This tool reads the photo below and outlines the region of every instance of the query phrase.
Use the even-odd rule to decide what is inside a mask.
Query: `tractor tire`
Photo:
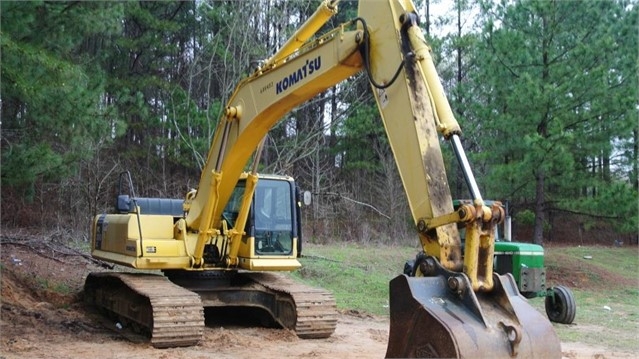
[[[563,324],[571,324],[574,320],[576,312],[576,303],[573,294],[567,287],[561,286],[556,286],[551,289],[553,295],[548,295],[545,299],[545,307],[546,313],[550,321]]]

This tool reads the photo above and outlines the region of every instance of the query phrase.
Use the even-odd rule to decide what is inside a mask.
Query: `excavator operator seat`
[[[119,213],[134,213],[136,210],[136,204],[140,209],[140,214],[165,215],[171,215],[175,217],[181,217],[184,215],[183,206],[183,200],[179,199],[161,198],[148,198],[144,197],[132,198],[128,195],[122,194],[117,196],[116,211]]]

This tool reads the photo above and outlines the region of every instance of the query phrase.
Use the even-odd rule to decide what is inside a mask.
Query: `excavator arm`
[[[384,124],[406,192],[421,244],[425,252],[433,256],[448,270],[459,271],[463,268],[470,280],[474,290],[492,290],[492,267],[495,224],[503,220],[504,214],[498,205],[491,208],[485,207],[459,138],[461,131],[448,102],[430,54],[430,49],[419,26],[416,12],[411,1],[389,1],[374,8],[360,3],[360,16],[367,20],[371,39],[368,45],[373,49],[369,59],[371,83]],[[439,135],[450,141],[460,163],[474,200],[474,205],[467,205],[454,212],[439,140]],[[392,68],[387,64],[401,61],[404,65],[404,76],[398,76],[398,81],[377,83],[376,78],[390,79]],[[457,223],[465,224],[467,233],[466,254],[463,261],[460,237],[457,228]],[[394,21],[378,16],[378,11],[382,14],[393,14]],[[381,6],[389,7],[382,11]]]
[[[373,90],[404,186],[423,250],[416,258],[411,277],[402,274],[390,282],[390,308],[391,322],[387,357],[561,357],[559,341],[550,323],[520,295],[512,275],[500,276],[493,272],[494,241],[495,227],[505,217],[500,205],[485,206],[460,141],[461,130],[448,103],[430,55],[430,50],[419,27],[415,10],[410,0],[390,0],[373,7],[360,2],[359,15],[368,23],[370,58],[365,58]],[[439,142],[439,135],[450,141],[473,198],[473,205],[465,205],[454,211]],[[393,81],[389,63],[404,63],[403,74]],[[467,240],[462,248],[457,225],[465,226]]]

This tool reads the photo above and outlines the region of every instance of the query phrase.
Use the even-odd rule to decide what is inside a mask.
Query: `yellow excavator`
[[[117,213],[96,215],[92,229],[92,256],[101,260],[137,269],[124,272],[90,273],[85,284],[85,299],[132,328],[149,335],[155,347],[191,346],[201,339],[204,326],[204,308],[251,307],[269,315],[280,326],[294,330],[300,338],[326,338],[336,330],[337,314],[334,297],[327,291],[298,284],[276,272],[297,270],[302,247],[300,218],[301,194],[291,177],[257,174],[262,138],[284,115],[305,101],[363,70],[367,74],[396,160],[423,251],[417,255],[409,275],[401,274],[390,282],[390,331],[386,357],[473,357],[561,358],[560,342],[550,322],[520,295],[512,276],[493,273],[494,228],[505,217],[501,205],[485,206],[460,142],[461,131],[446,98],[411,0],[359,0],[358,17],[323,34],[316,33],[337,11],[337,1],[324,1],[319,8],[271,58],[265,60],[253,73],[239,83],[228,102],[213,139],[197,190],[187,193],[184,200],[135,197],[129,173],[122,174],[120,182],[132,190],[117,197]],[[474,200],[454,210],[438,136],[451,142]],[[465,227],[465,242],[463,248],[457,226]]]

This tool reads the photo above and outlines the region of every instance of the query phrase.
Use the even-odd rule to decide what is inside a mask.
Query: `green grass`
[[[577,307],[576,317],[573,325],[552,324],[563,342],[581,342],[613,349],[639,352],[639,282],[638,277],[639,259],[636,248],[580,247],[551,247],[546,250],[547,270],[562,273],[557,282],[570,288],[575,296]],[[401,246],[394,247],[337,243],[329,245],[305,244],[304,253],[307,257],[300,259],[304,267],[292,275],[304,282],[332,291],[335,295],[339,309],[351,310],[388,317],[388,282],[400,273],[406,260],[414,258],[420,248]],[[544,298],[530,299],[531,305],[545,315]],[[593,256],[584,260],[583,256]]]
[[[73,239],[75,240],[70,240],[67,242],[67,246],[82,253],[90,253],[91,251],[91,242],[89,241],[81,240]]]
[[[639,252],[636,247],[613,247],[591,246],[574,246],[569,247],[551,247],[546,249],[546,259],[548,263],[558,262],[566,258],[580,262],[580,268],[594,267],[598,269],[610,272],[630,280],[635,280],[639,284],[639,275],[637,271],[639,267]],[[592,257],[587,259],[583,257]]]
[[[318,245],[306,244],[304,248],[304,257],[300,259],[303,268],[292,274],[304,282],[332,291],[336,297],[338,308],[358,311],[378,315],[388,315],[388,288],[390,280],[402,272],[405,261],[414,258],[419,250],[417,247],[410,247],[366,246],[351,244]]]
[[[69,295],[75,292],[74,288],[71,288],[68,284],[51,280],[44,278],[36,277],[32,280],[36,282],[35,283],[34,288],[41,290],[49,290],[56,293],[64,295]]]
[[[577,308],[574,325],[553,325],[562,340],[572,342],[581,342],[599,345],[606,347],[639,352],[639,258],[637,247],[619,247],[579,246],[577,247],[551,247],[546,250],[546,260],[549,271],[554,270],[561,271],[563,278],[555,280],[560,284],[568,283],[575,297]],[[543,299],[533,305],[543,311]],[[607,328],[603,332],[600,327]]]

